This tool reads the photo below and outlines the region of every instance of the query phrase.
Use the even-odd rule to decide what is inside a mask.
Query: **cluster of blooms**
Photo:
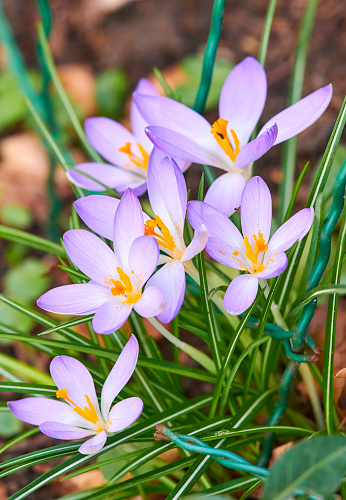
[[[93,326],[96,333],[109,334],[123,325],[133,309],[143,317],[156,317],[164,323],[170,322],[179,312],[185,295],[185,271],[193,274],[192,258],[205,248],[210,257],[227,266],[244,272],[231,281],[224,296],[224,308],[231,314],[242,314],[256,298],[259,282],[280,275],[287,266],[286,250],[308,233],[313,220],[313,209],[303,209],[286,222],[270,237],[272,214],[272,201],[268,187],[260,177],[249,178],[252,162],[264,155],[272,146],[292,137],[308,127],[324,112],[332,96],[331,85],[321,88],[280,113],[266,123],[255,139],[249,140],[265,105],[267,86],[264,69],[255,59],[248,57],[232,70],[221,91],[219,110],[220,118],[211,125],[200,115],[177,101],[159,95],[149,81],[142,79],[134,92],[131,110],[132,133],[109,118],[89,118],[85,124],[85,132],[91,144],[109,163],[82,163],[68,173],[70,180],[84,189],[102,191],[99,181],[123,194],[121,200],[102,195],[92,195],[75,201],[75,209],[86,225],[95,233],[113,242],[113,250],[93,233],[80,229],[67,231],[63,238],[69,259],[91,280],[87,283],[62,286],[49,291],[37,300],[40,307],[53,313],[83,315],[94,313]],[[78,438],[96,434],[79,448],[81,453],[94,453],[104,446],[107,435],[126,427],[139,417],[143,405],[139,398],[130,398],[118,403],[109,411],[112,401],[133,373],[138,353],[138,344],[132,335],[102,389],[100,411],[91,376],[80,362],[65,356],[56,357],[51,364],[52,376],[58,387],[57,397],[65,399],[68,404],[41,398],[32,398],[10,403],[11,410],[24,421],[38,425],[45,434],[62,439]],[[209,165],[226,170],[210,187],[203,201],[187,201],[187,190],[183,173],[192,162]],[[138,197],[147,190],[154,217],[143,213]],[[184,242],[184,227],[186,212],[195,233],[189,246]],[[240,207],[242,234],[228,218]]]

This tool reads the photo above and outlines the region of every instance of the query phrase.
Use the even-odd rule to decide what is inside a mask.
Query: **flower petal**
[[[279,253],[272,254],[269,259],[267,266],[264,270],[256,274],[257,278],[267,279],[275,277],[279,275],[286,269],[288,262],[287,255],[283,252],[277,252]]]
[[[294,215],[287,221],[275,232],[270,240],[268,251],[269,253],[280,252],[287,250],[298,240],[302,239],[310,229],[313,222],[314,214],[313,208],[305,208]]]
[[[278,127],[275,122],[274,125],[267,129],[260,135],[255,139],[243,147],[240,151],[235,160],[234,167],[240,169],[250,164],[261,157],[274,145],[278,132]]]
[[[116,269],[120,264],[118,259],[112,251],[100,238],[88,231],[81,229],[73,229],[66,232],[63,238],[66,250],[70,258],[77,267],[94,281],[105,286],[106,277],[113,274],[117,275]]]
[[[30,397],[24,399],[8,402],[8,406],[13,414],[18,418],[23,421],[33,425],[39,425],[46,421],[53,421],[60,423],[67,423],[74,426],[85,426],[86,421],[76,413],[70,405],[60,401],[56,400],[38,397]]]
[[[133,242],[136,238],[144,235],[144,223],[142,209],[137,197],[135,195],[131,189],[128,189],[123,196],[117,209],[114,220],[114,235],[113,239],[114,245],[114,251],[121,263],[123,269],[127,269],[130,249]]]
[[[138,284],[141,289],[155,270],[157,266],[159,255],[159,248],[157,242],[153,236],[141,236],[132,243],[129,254],[128,268],[131,274],[131,278],[134,278]]]
[[[180,260],[181,262],[185,262],[191,259],[198,254],[203,251],[205,247],[208,240],[208,229],[203,223],[200,228],[195,231],[193,238],[191,242],[187,248],[183,256]]]
[[[213,207],[204,202],[196,201],[189,201],[187,208],[189,220],[193,228],[196,230],[200,228],[203,223],[208,228],[209,237],[214,237],[232,245],[237,249],[243,247],[243,238],[241,234],[234,224],[223,214]]]
[[[174,318],[175,318],[179,311],[183,302],[185,291],[186,280],[185,279],[185,272],[183,264],[177,259],[172,259],[155,273],[149,281],[147,287],[155,286],[161,290],[165,299],[165,308],[161,313],[157,315],[157,318],[164,323],[169,323]]]
[[[275,144],[278,144],[296,135],[306,129],[318,119],[323,113],[327,107],[332,97],[332,85],[330,84],[317,90],[276,115],[264,125],[259,134],[260,136],[263,131],[270,127],[275,123],[278,125],[278,135]]]
[[[165,306],[165,300],[163,294],[159,288],[155,286],[147,285],[141,298],[134,304],[134,308],[137,313],[143,317],[148,318],[156,316],[162,312]]]
[[[117,330],[124,324],[131,312],[133,306],[126,303],[112,301],[104,303],[96,312],[93,319],[92,324],[93,328],[96,333],[103,334],[109,334]]]
[[[148,167],[148,171],[149,171],[151,163],[155,162],[155,164],[159,164],[161,160],[163,160],[167,155],[165,152],[160,149],[156,147],[155,146],[150,155]],[[175,162],[183,173],[184,173],[191,164],[191,162],[182,160],[178,158],[173,158]]]
[[[110,408],[112,403],[115,398],[130,379],[135,368],[137,362],[139,349],[138,342],[135,336],[132,334],[124,347],[106,380],[103,386],[101,396],[101,412],[106,423],[107,421]]]
[[[239,315],[249,308],[255,299],[257,294],[258,286],[258,277],[250,274],[243,274],[233,279],[226,291],[223,301],[224,307],[231,315]]]
[[[103,191],[106,189],[96,181],[98,181],[110,188],[115,190],[121,194],[129,187],[137,189],[147,182],[145,172],[142,168],[136,167],[132,169],[119,167],[114,165],[104,164],[94,162],[96,163],[85,163],[76,165],[75,168],[94,178],[95,180],[91,179],[75,170],[71,169],[67,171],[67,175],[71,182],[85,189],[92,191]]]
[[[139,418],[143,410],[143,404],[142,400],[138,397],[132,397],[123,400],[114,405],[109,415],[107,425],[107,431],[111,433],[117,432],[122,430],[128,427]]]
[[[254,233],[257,237],[260,230],[264,238],[265,242],[268,242],[271,227],[272,215],[272,201],[270,192],[268,187],[261,177],[255,176],[247,183],[243,191],[241,202],[241,221],[243,236],[249,238],[250,243],[252,243]]]
[[[130,114],[131,120],[131,124],[133,133],[142,146],[149,152],[152,150],[153,146],[151,142],[148,138],[145,132],[145,128],[150,124],[143,117],[140,112],[133,98],[131,105]],[[159,95],[153,84],[149,80],[145,78],[141,78],[135,90],[138,93],[146,95]]]
[[[220,176],[212,183],[205,196],[204,201],[224,214],[228,217],[234,213],[236,209],[240,207],[241,197],[245,184],[244,176],[240,173],[234,173],[226,173]]]
[[[62,423],[58,423],[54,421],[46,421],[39,425],[40,431],[44,434],[50,437],[62,440],[79,439],[83,438],[93,433],[89,430],[79,429],[71,425],[66,424]]]
[[[97,414],[100,419],[100,412],[94,384],[91,374],[83,364],[73,357],[63,355],[54,357],[50,364],[50,372],[53,379],[59,390],[68,389],[68,398],[81,408],[87,405],[86,394],[89,398]],[[83,427],[89,424],[93,425],[83,418],[84,423]],[[49,421],[54,421],[54,418],[50,418]]]
[[[120,200],[109,196],[97,195],[92,195],[77,199],[74,203],[74,206],[79,216],[90,229],[108,240],[113,240],[114,217],[119,204]]]
[[[85,284],[74,284],[61,286],[48,291],[37,300],[37,305],[41,308],[45,310],[59,314],[70,314],[81,315],[94,313],[101,305],[112,297],[109,289],[103,286],[98,285],[96,284],[89,283]]]
[[[206,252],[215,260],[220,263],[232,268],[237,269],[244,269],[243,263],[240,252],[239,247],[236,247],[219,239],[220,238],[209,237],[206,247]]]
[[[267,83],[265,71],[259,62],[254,57],[247,57],[233,68],[222,87],[219,104],[219,116],[229,121],[229,127],[235,131],[240,141],[241,148],[247,143],[262,113],[266,99],[267,89]]]
[[[98,433],[93,437],[84,442],[78,450],[81,454],[88,455],[90,455],[96,453],[101,450],[106,442],[107,438],[107,435],[105,431],[102,431]]]

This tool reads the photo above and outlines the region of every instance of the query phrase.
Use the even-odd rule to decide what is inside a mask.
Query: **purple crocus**
[[[187,191],[184,177],[180,169],[174,160],[170,158],[165,158],[161,160],[154,154],[150,161],[148,171],[148,193],[152,209],[155,215],[153,219],[144,213],[144,230],[146,235],[150,235],[155,238],[162,253],[159,259],[159,264],[164,264],[149,280],[147,286],[154,286],[161,290],[165,298],[166,307],[161,313],[157,315],[158,319],[165,323],[169,322],[176,316],[180,309],[184,298],[185,288],[185,269],[190,271],[193,266],[191,259],[204,249],[208,236],[207,228],[202,224],[196,231],[192,241],[186,248],[183,233],[187,202]],[[97,233],[106,238],[110,239],[112,233],[111,222],[119,206],[116,199],[105,196],[92,195],[78,200],[74,203],[77,212],[87,226]]]
[[[14,416],[28,423],[39,426],[40,431],[48,436],[62,440],[81,439],[93,435],[79,447],[79,452],[86,455],[95,453],[101,450],[109,436],[128,427],[139,418],[143,409],[143,401],[137,397],[126,398],[116,404],[111,408],[112,402],[129,380],[135,368],[138,356],[138,342],[132,334],[104,383],[101,394],[101,411],[98,401],[93,380],[91,374],[81,362],[72,357],[66,356],[57,356],[51,361],[50,368],[51,375],[58,388],[56,395],[58,399],[64,399],[66,403],[42,397],[31,397],[7,403]]]
[[[114,218],[110,220],[113,230],[113,238],[114,252],[97,236],[85,230],[79,229],[67,231],[64,236],[64,242],[67,253],[74,264],[92,280],[87,283],[67,285],[50,290],[40,297],[37,302],[40,307],[53,313],[82,315],[95,313],[92,323],[95,332],[102,334],[109,334],[122,326],[133,309],[143,317],[152,317],[157,315],[164,309],[164,299],[161,291],[156,286],[147,286],[142,293],[142,288],[155,270],[158,262],[159,250],[156,240],[151,236],[145,236],[143,215],[139,201],[131,189],[128,189],[120,201]]]
[[[270,191],[265,182],[259,177],[253,177],[246,185],[243,191],[241,199],[241,218],[242,234],[228,218],[213,207],[204,202],[192,201],[188,203],[188,214],[190,222],[195,229],[205,223],[209,232],[209,237],[206,248],[207,253],[218,262],[232,268],[248,272],[238,276],[230,283],[225,294],[223,302],[226,310],[230,313],[236,315],[240,314],[250,307],[256,297],[259,281],[275,277],[281,274],[287,268],[287,257],[285,253],[296,241],[303,238],[309,230],[313,222],[314,212],[312,208],[305,208],[294,215],[286,222],[269,239],[272,219],[272,203]]]
[[[99,154],[107,160],[110,164],[92,162],[79,164],[74,167],[99,181],[105,185],[123,194],[128,187],[132,188],[137,196],[142,195],[146,190],[147,169],[150,155],[154,146],[145,133],[145,128],[148,124],[141,115],[134,101],[132,101],[130,113],[131,119],[132,133],[119,123],[109,118],[103,117],[96,117],[87,119],[84,126],[86,135],[90,143]],[[73,183],[89,190],[100,191],[105,189],[95,181],[74,170],[68,170],[68,177]],[[148,80],[143,78],[138,83],[136,91],[145,95],[158,96],[156,89]],[[183,170],[188,167],[188,163],[182,161],[178,164]]]
[[[152,142],[170,156],[188,161],[217,167],[227,172],[214,181],[206,194],[205,201],[227,215],[231,215],[240,204],[241,193],[250,175],[249,165],[267,152],[273,145],[278,144],[298,134],[317,120],[329,104],[332,94],[332,85],[319,89],[275,116],[263,126],[256,139],[248,142],[262,113],[266,99],[267,84],[265,71],[257,60],[248,56],[231,71],[222,88],[219,104],[219,119],[212,125],[200,115],[191,109],[176,101],[162,96],[145,95],[139,91],[134,92],[134,99],[141,113],[150,125],[146,130]]]

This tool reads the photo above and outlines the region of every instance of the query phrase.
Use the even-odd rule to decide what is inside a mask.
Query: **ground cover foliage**
[[[51,276],[43,271],[42,254],[48,255],[66,275],[65,284],[84,285],[94,277],[71,250],[71,238],[84,228],[104,237],[94,261],[100,261],[101,249],[110,244],[113,223],[123,238],[133,230],[130,218],[119,219],[118,202],[127,216],[140,207],[133,192],[120,193],[86,170],[85,183],[92,182],[92,194],[103,192],[98,201],[97,224],[81,215],[80,205],[72,206],[67,226],[69,242],[56,224],[61,206],[51,177],[57,164],[68,173],[76,200],[85,200],[91,193],[73,176],[81,162],[72,160],[70,133],[76,137],[88,163],[104,163],[80,123],[79,113],[61,83],[49,46],[52,18],[48,0],[36,1],[40,20],[37,32],[37,53],[40,69],[34,77],[25,66],[5,16],[0,11],[0,39],[7,58],[7,71],[3,86],[14,80],[25,100],[20,102],[14,120],[29,108],[29,123],[39,134],[51,157],[51,174],[46,185],[52,203],[48,227],[50,240],[25,230],[30,226],[30,213],[13,207],[1,214],[0,237],[17,249],[10,255],[19,265],[6,278],[0,300],[6,307],[0,321],[0,339],[3,346],[18,343],[34,362],[23,361],[10,354],[0,354],[0,390],[10,394],[10,402],[25,397],[56,399],[57,392],[65,390],[38,360],[76,358],[89,370],[102,405],[101,391],[133,332],[140,350],[136,367],[127,361],[130,381],[113,390],[116,404],[141,399],[144,411],[114,432],[108,432],[102,447],[85,450],[84,441],[57,441],[23,454],[17,451],[40,431],[37,427],[25,427],[10,413],[11,404],[1,403],[2,426],[8,427],[10,439],[0,447],[0,453],[15,451],[0,464],[0,479],[7,480],[11,475],[43,464],[40,475],[11,494],[10,499],[34,498],[53,481],[74,478],[99,470],[98,483],[83,483],[81,490],[58,497],[66,500],[89,499],[169,498],[256,498],[271,499],[344,497],[343,484],[346,468],[345,440],[341,410],[334,392],[334,357],[339,296],[346,293],[344,275],[346,228],[344,204],[346,180],[345,148],[339,143],[346,119],[346,101],[341,106],[322,158],[315,165],[307,164],[296,179],[296,137],[288,136],[283,148],[281,181],[272,234],[296,212],[295,201],[305,187],[304,209],[315,216],[286,249],[288,258],[279,274],[263,275],[266,284],[257,278],[253,300],[243,300],[235,312],[223,300],[231,280],[235,283],[239,272],[212,259],[211,243],[203,253],[207,231],[211,237],[218,215],[202,227],[190,213],[204,200],[218,170],[203,164],[198,175],[199,192],[194,201],[191,191],[183,195],[184,178],[182,172],[193,159],[184,154],[174,162],[159,163],[173,190],[176,181],[179,193],[173,205],[184,204],[181,212],[185,218],[187,197],[189,216],[180,222],[182,246],[176,255],[177,244],[153,207],[166,203],[164,181],[159,185],[164,198],[159,204],[148,164],[148,197],[141,196],[143,238],[155,235],[156,242],[149,255],[162,251],[181,266],[187,282],[182,306],[172,292],[172,315],[158,294],[145,307],[137,307],[138,298],[124,272],[109,286],[114,297],[124,294],[132,308],[126,324],[110,329],[93,321],[95,310],[82,316],[49,314],[54,310],[41,299],[39,309],[34,302],[48,290]],[[231,66],[215,60],[226,2],[215,0],[204,58],[189,62],[196,84],[172,90],[158,68],[154,70],[166,96],[186,104],[202,115],[209,95],[208,109],[214,108]],[[303,16],[293,66],[288,104],[293,104],[303,97],[304,70],[318,2],[309,0]],[[252,250],[247,246],[242,209],[226,214],[239,230],[243,226],[246,258],[254,264],[253,275],[264,271],[256,257],[268,249],[260,232]],[[269,1],[257,58],[260,64],[265,65],[276,1]],[[327,311],[323,320],[324,337],[319,345],[309,334],[309,324],[322,307]],[[126,93],[123,74],[105,75],[98,92],[107,91],[107,78],[115,78],[121,100]],[[261,173],[253,163],[246,174],[247,192],[256,181]],[[308,404],[301,405],[296,394],[299,383]],[[149,132],[156,146],[161,138],[156,129]],[[115,116],[123,106],[115,100],[111,104]],[[95,234],[79,244],[87,248],[96,238]],[[82,418],[93,419],[79,407],[73,403]],[[146,255],[147,247],[141,246],[135,258]],[[23,248],[32,250],[32,257],[23,259]],[[101,211],[105,216],[102,232],[98,227]],[[101,97],[103,115],[107,115],[107,103]],[[272,129],[271,146],[278,133],[271,122]],[[237,143],[229,141],[233,152],[239,153]],[[54,437],[52,432],[39,425],[43,432]],[[155,301],[154,314],[146,313]],[[96,411],[97,399],[88,409]],[[219,83],[211,85],[213,74]],[[143,186],[146,178],[132,188]],[[260,127],[250,137],[254,141]],[[225,139],[218,128],[218,138]]]

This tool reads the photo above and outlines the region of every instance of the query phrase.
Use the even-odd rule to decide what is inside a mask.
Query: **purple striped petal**
[[[114,405],[109,415],[107,425],[107,432],[114,433],[120,431],[128,427],[139,418],[143,410],[143,403],[141,399],[137,397],[133,397],[122,400],[118,403]]]
[[[269,259],[267,266],[264,270],[256,274],[257,278],[268,279],[275,277],[279,275],[286,269],[288,262],[287,255],[283,252],[277,252],[279,253],[272,254]]]
[[[137,362],[139,349],[138,342],[135,336],[132,334],[124,347],[111,371],[108,376],[103,386],[101,396],[101,412],[106,423],[107,421],[110,408],[112,403],[115,398],[130,379],[135,368]]]
[[[107,245],[99,238],[88,231],[80,229],[66,231],[63,238],[66,250],[71,260],[79,269],[96,282],[102,285],[106,286],[106,278],[110,275],[117,275],[116,268],[119,267],[120,263],[117,257]]]
[[[74,426],[85,426],[85,420],[77,414],[69,404],[56,400],[38,397],[30,397],[24,399],[8,402],[8,406],[13,414],[18,418],[23,421],[33,425],[39,425],[46,421],[54,421],[58,423],[67,423]]]
[[[243,147],[240,151],[235,160],[234,164],[235,168],[240,169],[250,164],[261,157],[274,145],[276,138],[278,134],[278,127],[276,123],[274,125],[267,129],[260,135],[255,139]]]
[[[244,176],[240,173],[226,173],[217,178],[211,185],[206,194],[204,200],[205,202],[224,214],[228,217],[234,213],[240,206],[242,193],[245,186],[245,181]]]
[[[149,166],[153,163],[158,165],[162,159],[163,160],[167,155],[165,152],[160,149],[156,147],[155,146],[150,155],[148,167],[148,172],[152,167]],[[185,161],[178,158],[173,158],[176,163],[182,172],[185,172],[190,165],[191,164],[189,161]]]
[[[90,229],[108,240],[113,240],[114,217],[119,204],[120,200],[109,196],[97,195],[92,195],[77,199],[74,203],[74,206],[79,216]]]
[[[223,86],[220,97],[219,106],[219,116],[223,118],[229,122],[229,127],[235,131],[240,141],[241,148],[247,143],[262,113],[266,99],[267,87],[267,83],[265,71],[258,61],[252,57],[247,57],[232,69]]]
[[[48,291],[37,300],[37,305],[41,308],[45,310],[59,314],[70,314],[81,315],[94,313],[101,305],[112,297],[109,288],[95,284],[89,283],[87,284],[76,284],[61,286]]]
[[[135,195],[131,189],[128,189],[123,196],[118,206],[114,220],[114,235],[113,239],[114,245],[114,252],[120,260],[122,268],[126,269],[128,265],[129,253],[132,244],[136,238],[144,235],[144,223],[142,209],[137,197]]]
[[[195,256],[204,250],[205,247],[208,240],[208,229],[203,223],[200,228],[195,231],[194,236],[191,242],[187,248],[182,258],[181,257],[181,262],[185,262],[192,259]]]
[[[243,274],[233,279],[226,291],[223,302],[225,308],[231,315],[239,315],[249,308],[255,299],[257,294],[258,286],[258,277],[251,274]]]
[[[153,146],[151,142],[148,138],[145,132],[145,128],[150,124],[143,118],[133,98],[131,105],[130,113],[132,130],[137,139],[145,149],[149,152],[152,150]],[[138,83],[135,92],[146,95],[153,95],[157,97],[158,93],[153,84],[149,80],[145,78],[141,78]]]
[[[185,279],[185,272],[183,264],[178,259],[172,259],[153,275],[149,281],[147,287],[155,286],[161,290],[164,296],[166,305],[164,310],[160,314],[156,315],[158,319],[164,323],[168,323],[174,319],[178,313],[182,305],[184,297],[186,280]]]
[[[107,435],[105,431],[102,431],[98,433],[93,437],[84,442],[78,450],[81,454],[88,455],[90,455],[96,453],[101,450],[106,442],[107,438]]]
[[[287,221],[275,232],[270,240],[268,251],[269,253],[282,252],[288,249],[298,240],[302,239],[309,231],[313,222],[314,214],[313,208],[305,208],[294,215]]]
[[[92,324],[93,328],[96,333],[103,334],[109,334],[117,330],[124,324],[131,312],[133,306],[125,302],[126,299],[123,296],[124,302],[123,304],[119,299],[119,302],[111,301],[113,302],[107,302],[100,307],[96,312],[93,319]]]
[[[132,243],[129,254],[128,268],[130,269],[131,276],[137,283],[139,288],[141,289],[155,270],[157,266],[159,255],[159,249],[158,244],[154,237],[150,236],[141,236]]]
[[[145,289],[141,298],[134,304],[134,308],[137,313],[143,317],[148,318],[156,316],[160,314],[163,310],[165,306],[165,301],[164,296],[160,289],[155,286],[147,285]]]
[[[117,166],[99,163],[85,163],[76,165],[75,168],[93,178],[91,179],[81,173],[71,169],[66,172],[71,182],[85,189],[92,191],[104,191],[105,189],[98,181],[110,188],[115,190],[121,194],[129,187],[133,189],[140,189],[146,181],[146,173],[141,167],[130,169],[125,167],[123,168]]]
[[[232,268],[237,269],[243,269],[239,266],[243,264],[243,259],[241,259],[241,248],[235,246],[225,242],[217,238],[211,237],[207,241],[206,249],[207,253],[215,260],[220,263]]]
[[[278,135],[275,144],[278,144],[296,135],[304,130],[314,123],[323,113],[329,104],[332,96],[332,85],[330,84],[317,90],[276,115],[264,125],[259,135],[261,135],[264,130],[276,123],[278,126]]]
[[[50,437],[62,440],[80,439],[88,436],[93,433],[89,430],[78,429],[78,428],[71,425],[60,423],[53,421],[46,421],[39,425],[40,431],[44,434]]]
[[[265,182],[260,177],[255,176],[247,183],[243,191],[241,202],[241,221],[243,236],[249,238],[250,243],[253,243],[253,234],[257,237],[259,232],[261,232],[266,242],[268,242],[271,227],[272,215],[272,201],[269,189]]]

